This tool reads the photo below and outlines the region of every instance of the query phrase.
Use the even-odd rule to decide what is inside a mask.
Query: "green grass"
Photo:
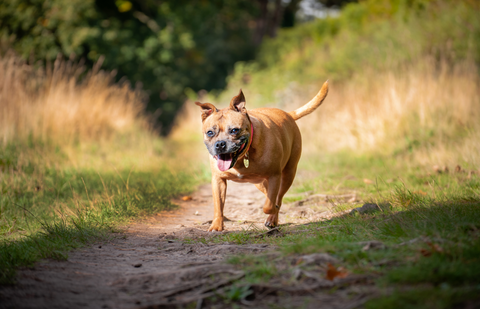
[[[390,295],[386,295],[379,299],[367,303],[365,307],[369,309],[392,308],[453,308],[457,307],[461,308],[466,307],[470,304],[475,304],[475,300],[478,304],[478,300],[479,288],[452,288],[447,284],[436,287],[432,286],[422,286],[411,289],[398,290]]]
[[[0,283],[12,283],[16,268],[23,266],[28,266],[42,258],[50,258],[65,259],[68,251],[102,237],[108,237],[118,226],[136,218],[175,208],[171,201],[173,197],[192,191],[199,179],[162,164],[147,171],[138,171],[134,168],[117,170],[114,166],[107,166],[99,170],[69,167],[65,154],[57,149],[42,145],[35,145],[36,153],[43,157],[40,161],[33,156],[25,156],[26,150],[25,146],[11,145],[2,149],[0,153],[0,247]]]
[[[214,238],[210,242],[226,242],[239,244],[256,243],[266,243],[279,246],[279,256],[238,256],[230,259],[231,263],[239,265],[246,273],[243,285],[272,281],[277,282],[299,265],[291,262],[302,255],[316,253],[328,253],[340,261],[337,266],[345,267],[350,274],[373,274],[375,284],[382,296],[367,303],[366,308],[446,308],[469,301],[476,301],[480,292],[480,175],[463,172],[438,173],[425,166],[409,166],[405,158],[387,158],[338,154],[334,156],[327,156],[322,159],[307,160],[301,164],[319,172],[316,177],[298,180],[292,188],[294,192],[312,191],[316,193],[338,193],[356,191],[363,201],[374,202],[381,206],[382,210],[367,214],[343,214],[326,221],[300,226],[280,226],[281,235],[258,237],[261,231],[251,230],[230,233]],[[363,250],[365,241],[381,241],[385,247],[380,249]],[[361,206],[363,202],[357,205],[345,204],[337,206],[338,211]],[[366,184],[362,178],[377,180],[371,184]],[[284,284],[295,284],[291,282],[283,280]],[[316,269],[324,276],[324,270]]]
[[[2,241],[0,244],[0,283],[3,284],[13,283],[16,269],[20,267],[25,267],[32,266],[33,263],[43,258],[50,258],[60,260],[66,260],[68,257],[68,251],[82,246],[92,241],[107,237],[114,231],[112,224],[102,224],[96,216],[89,215],[85,215],[80,212],[78,218],[61,218],[40,222],[41,229],[30,235],[15,241]]]

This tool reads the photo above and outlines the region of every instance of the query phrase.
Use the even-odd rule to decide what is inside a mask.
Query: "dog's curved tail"
[[[289,114],[294,118],[292,119],[297,120],[311,113],[322,104],[328,93],[328,79],[323,85],[321,89],[315,97],[309,102],[303,106],[293,111],[289,112]]]

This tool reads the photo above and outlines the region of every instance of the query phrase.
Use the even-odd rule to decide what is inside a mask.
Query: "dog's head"
[[[217,166],[220,171],[225,171],[233,167],[240,156],[245,152],[251,137],[251,124],[245,107],[246,101],[241,89],[239,94],[232,99],[228,108],[218,110],[213,104],[196,102],[196,103],[202,110],[202,128],[204,136],[204,142],[209,152],[217,161]]]

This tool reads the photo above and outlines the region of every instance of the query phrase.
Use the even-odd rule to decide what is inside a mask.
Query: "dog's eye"
[[[239,133],[240,129],[236,128],[232,129],[230,132],[231,134],[235,134]]]
[[[216,134],[212,131],[210,130],[206,132],[206,134],[208,137],[212,137]]]

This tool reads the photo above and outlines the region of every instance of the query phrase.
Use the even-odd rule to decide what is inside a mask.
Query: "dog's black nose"
[[[226,149],[226,142],[224,141],[219,141],[215,143],[215,149],[218,151],[222,151]]]

